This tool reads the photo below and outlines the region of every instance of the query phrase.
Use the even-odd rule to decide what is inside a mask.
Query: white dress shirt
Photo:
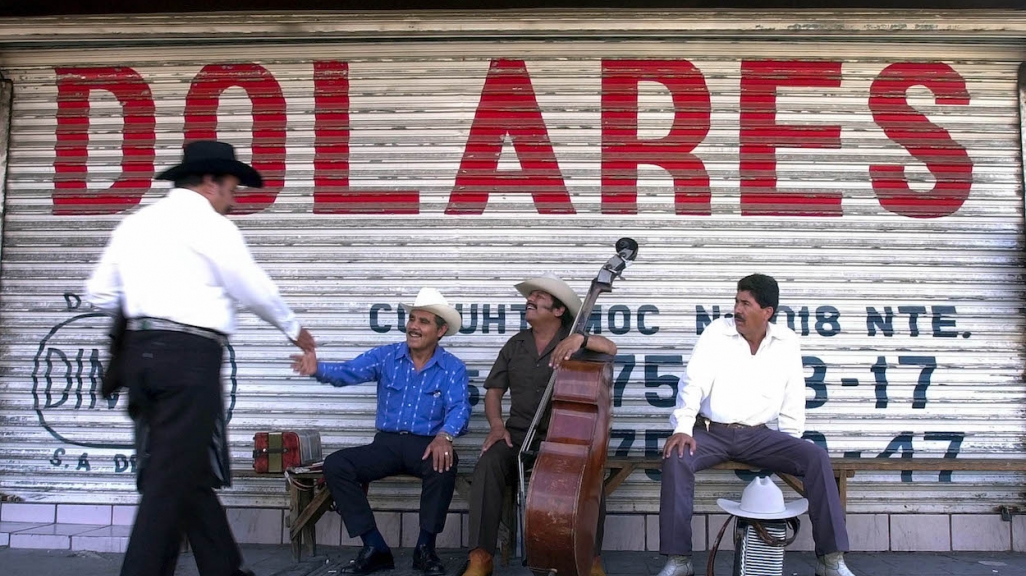
[[[798,337],[790,328],[771,323],[756,353],[752,355],[749,343],[738,333],[733,319],[721,318],[709,324],[695,345],[677,396],[676,407],[670,419],[674,432],[692,435],[698,413],[715,422],[753,425],[766,424],[790,435],[801,438],[805,425],[805,378]]]
[[[86,284],[86,299],[95,306],[106,311],[115,311],[122,300],[123,313],[129,318],[148,317],[165,319],[230,334],[235,330],[236,303],[243,306],[276,327],[294,341],[298,336],[301,327],[290,308],[283,301],[275,284],[253,259],[242,235],[234,223],[213,209],[208,200],[194,191],[175,188],[166,197],[126,218],[115,229],[93,274]]]

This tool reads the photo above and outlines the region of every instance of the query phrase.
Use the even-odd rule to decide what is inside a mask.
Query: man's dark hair
[[[747,291],[752,294],[759,306],[763,308],[772,307],[775,315],[777,311],[779,302],[779,288],[775,279],[767,275],[759,274],[753,274],[740,279],[737,284],[737,291]]]
[[[204,179],[207,175],[203,174],[189,174],[183,176],[179,179],[175,180],[173,184],[175,188],[187,188],[199,185],[203,183]],[[225,175],[210,175],[218,184],[222,183],[224,179]]]
[[[552,295],[553,309],[560,308],[564,308],[564,313],[560,316],[561,326],[566,327],[572,326],[575,319],[573,315],[570,312],[568,307],[559,299]]]
[[[447,325],[447,323],[440,315],[434,314],[436,326],[436,328],[440,330],[442,327]]]

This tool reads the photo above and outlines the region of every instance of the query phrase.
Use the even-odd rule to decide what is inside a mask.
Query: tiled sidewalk
[[[14,503],[4,503],[0,513],[0,544],[13,548],[74,550],[104,552],[124,552],[135,513],[135,506],[106,506],[72,505],[45,506]]]
[[[1026,554],[1006,552],[926,553],[853,553],[848,556],[848,564],[857,576],[1026,576]],[[8,576],[111,576],[119,572],[122,554],[61,550],[36,550],[0,548],[0,574]],[[242,548],[248,565],[260,576],[337,576],[339,567],[356,553],[356,548],[327,548],[325,554],[296,563],[292,561],[289,547],[280,545],[249,545]],[[655,553],[615,551],[603,555],[608,576],[653,576],[661,567],[665,559]],[[813,576],[815,556],[806,552],[787,552],[784,576]],[[411,549],[396,549],[396,570],[380,573],[380,576],[422,576],[411,568]],[[452,576],[459,576],[456,572],[465,557],[465,550],[444,550],[441,554]],[[180,557],[176,576],[198,576],[192,554],[185,553]],[[731,576],[731,552],[719,552],[714,573],[719,576]],[[509,567],[497,566],[493,576],[532,576],[528,570],[515,562]],[[706,553],[695,553],[697,575],[706,576]]]

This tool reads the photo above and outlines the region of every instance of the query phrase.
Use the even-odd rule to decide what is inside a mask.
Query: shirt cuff
[[[291,341],[295,342],[299,335],[302,327],[298,320],[293,318],[291,321],[286,323],[281,327],[282,331]]]
[[[312,376],[314,378],[318,380],[323,381],[325,374],[325,368],[326,362],[322,361],[318,361],[316,371]]]
[[[778,426],[778,431],[799,439],[802,439],[802,434],[796,429],[783,429]]]
[[[693,435],[696,417],[692,416],[693,417],[682,419],[678,419],[678,423],[674,430],[674,434],[682,433],[691,436]]]

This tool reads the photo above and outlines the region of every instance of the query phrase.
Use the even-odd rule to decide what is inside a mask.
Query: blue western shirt
[[[460,359],[438,346],[433,356],[419,372],[415,368],[407,343],[403,342],[374,348],[347,362],[319,362],[314,376],[318,381],[339,387],[373,381],[377,382],[377,406],[376,429],[387,432],[404,432],[431,437],[443,430],[454,437],[466,431],[471,410],[468,391],[468,377],[465,365]]]

